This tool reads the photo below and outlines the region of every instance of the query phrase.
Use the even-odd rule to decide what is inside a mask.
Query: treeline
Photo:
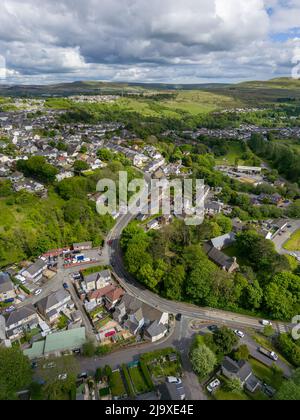
[[[33,156],[27,160],[21,160],[17,161],[17,170],[23,173],[27,177],[29,177],[41,182],[48,184],[54,182],[57,174],[58,174],[58,170],[52,165],[48,163],[44,157],[37,156]]]
[[[128,226],[123,233],[121,243],[124,253],[124,259],[127,269],[140,282],[152,291],[172,300],[189,302],[202,306],[206,306],[235,311],[249,311],[255,314],[263,313],[273,318],[290,320],[300,309],[300,277],[293,273],[288,259],[284,256],[279,256],[276,252],[273,244],[254,232],[248,231],[239,234],[234,252],[241,262],[241,270],[233,275],[221,270],[212,262],[208,258],[204,252],[201,244],[205,239],[230,231],[230,222],[223,216],[210,221],[206,221],[203,225],[191,228],[176,220],[173,224],[164,228],[160,231],[147,233],[135,223]]]
[[[297,182],[300,186],[300,154],[294,150],[284,145],[278,144],[271,141],[266,140],[262,135],[257,134],[253,134],[249,143],[250,148],[259,156],[271,163],[273,167],[277,169],[279,173],[283,175],[292,182]]]

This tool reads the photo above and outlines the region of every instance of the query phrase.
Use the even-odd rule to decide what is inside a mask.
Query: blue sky
[[[268,79],[281,76],[290,76],[298,58],[300,43],[300,0],[150,0],[62,0],[2,0],[0,19],[0,80],[4,83],[47,83],[80,80],[100,80],[142,82],[201,83],[209,82],[236,82],[246,80]]]

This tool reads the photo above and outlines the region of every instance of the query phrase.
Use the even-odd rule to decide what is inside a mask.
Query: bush
[[[135,396],[135,393],[131,380],[127,366],[124,364],[122,365],[122,369],[124,376],[128,393],[128,395],[132,398],[136,397]]]
[[[300,367],[300,347],[297,345],[289,334],[281,334],[279,338],[278,339],[278,345],[280,350],[290,363],[291,363],[296,367]]]
[[[96,352],[96,347],[93,342],[89,341],[83,345],[82,353],[84,357],[91,357],[95,356]]]
[[[154,389],[154,385],[150,374],[148,368],[144,362],[142,360],[140,363],[140,367],[144,377],[146,383],[149,389],[152,390]]]

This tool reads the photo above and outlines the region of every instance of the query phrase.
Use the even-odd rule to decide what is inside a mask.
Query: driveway
[[[286,232],[282,233],[281,235],[277,235],[273,240],[273,242],[278,253],[282,255],[287,254],[299,257],[300,259],[300,252],[294,252],[288,251],[284,249],[284,245],[291,237],[297,230],[300,230],[300,220],[291,220],[287,223],[292,227],[286,229]]]

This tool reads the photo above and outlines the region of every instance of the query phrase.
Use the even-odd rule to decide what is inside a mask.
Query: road
[[[298,230],[300,230],[300,220],[289,220],[289,224],[291,227],[285,230],[287,231],[281,234],[283,235],[277,235],[273,240],[273,242],[278,253],[282,255],[285,254],[296,256],[300,259],[300,252],[298,251],[294,252],[288,251],[284,249],[284,244],[289,240],[293,233],[294,233]]]

